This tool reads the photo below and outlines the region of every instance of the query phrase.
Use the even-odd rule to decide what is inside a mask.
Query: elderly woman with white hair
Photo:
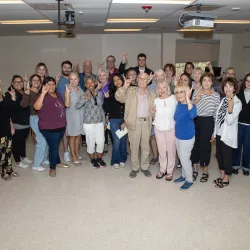
[[[175,125],[174,116],[176,108],[177,101],[174,95],[171,95],[171,91],[169,85],[167,81],[160,81],[157,85],[157,91],[158,97],[154,101],[154,106],[152,111],[154,118],[153,124],[159,153],[160,171],[156,176],[157,179],[162,179],[166,174],[166,180],[170,182],[173,178],[173,172],[175,164],[176,155],[175,136]]]
[[[192,90],[185,84],[179,84],[176,86],[174,91],[178,102],[174,116],[175,124],[175,135],[176,139],[175,139],[177,151],[182,167],[182,176],[174,180],[175,183],[179,183],[184,182],[184,184],[179,188],[182,190],[186,190],[190,188],[193,184],[193,177],[192,164],[190,158],[195,139],[195,128],[194,119],[197,115],[196,105],[192,104],[190,99]]]
[[[108,99],[109,95],[109,87],[110,83],[108,79],[109,79],[109,73],[108,71],[103,69],[99,69],[98,71],[97,78],[98,82],[97,87],[98,91],[102,94],[102,103],[104,103],[104,101],[105,95]],[[106,154],[108,151],[108,137],[110,137],[111,143],[113,140],[112,135],[110,130],[108,129],[106,129],[105,132],[105,139],[104,152],[102,153]],[[106,122],[110,121],[109,120],[109,114],[107,113],[105,114],[106,118]]]

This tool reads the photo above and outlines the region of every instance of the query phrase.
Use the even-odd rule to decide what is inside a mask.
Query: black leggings
[[[111,130],[107,129],[105,131],[105,144],[108,144],[108,137],[109,135],[112,145],[113,143],[113,139],[112,135]]]
[[[17,129],[16,128],[15,133],[12,138],[12,152],[16,163],[21,161],[21,157],[24,158],[26,157],[26,139],[28,138],[30,130],[30,128],[25,128],[27,129]]]
[[[212,116],[208,117],[202,117],[198,116],[195,120],[195,141],[193,149],[191,155],[191,159],[193,164],[198,164],[199,162],[201,167],[208,166],[210,162],[211,154],[211,145],[210,141],[213,134],[214,124],[214,119]]]
[[[232,156],[233,148],[227,145],[222,141],[221,140],[221,136],[216,135],[216,152],[219,169],[225,171],[225,175],[231,175],[232,173]]]

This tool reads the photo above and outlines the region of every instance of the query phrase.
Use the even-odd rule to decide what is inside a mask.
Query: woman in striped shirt
[[[211,154],[211,145],[210,141],[212,140],[214,130],[214,126],[216,115],[217,110],[220,103],[220,97],[218,93],[214,92],[212,86],[214,82],[215,78],[212,73],[208,72],[203,74],[200,79],[201,87],[194,92],[193,97],[193,103],[196,104],[197,110],[197,118],[195,122],[195,129],[196,133],[195,138],[195,143],[192,151],[191,158],[194,167],[193,178],[194,182],[198,175],[198,163],[200,163],[200,166],[203,167],[203,173],[200,181],[204,183],[208,180],[209,176],[208,171],[208,166],[210,162]]]

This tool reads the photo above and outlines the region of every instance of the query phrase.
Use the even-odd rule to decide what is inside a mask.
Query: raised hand
[[[128,63],[128,53],[124,54],[123,53],[122,60],[123,65],[124,64]]]
[[[153,74],[152,70],[150,73],[150,81],[152,81],[154,79],[155,75],[156,74]]]
[[[30,95],[30,89],[28,88],[27,89],[26,88],[24,92],[26,93],[24,94]]]
[[[42,87],[42,94],[46,95],[47,93],[49,88],[45,85]]]
[[[98,82],[97,85],[96,89],[99,91],[102,87],[102,83]]]
[[[200,100],[203,93],[202,88],[200,88],[197,92],[195,98],[198,102]]]
[[[11,129],[11,135],[13,136],[15,134],[15,130],[12,124]]]
[[[71,89],[69,85],[67,83],[66,88],[66,93],[69,94],[71,93]]]
[[[131,82],[131,80],[126,78],[125,77],[123,74],[122,76],[124,80],[124,87],[127,88],[130,86]]]
[[[11,96],[11,98],[14,102],[16,99],[16,93],[14,87],[13,89],[11,85],[11,89],[12,90],[8,91]]]
[[[73,61],[73,68],[72,66],[73,70],[75,70],[79,69],[79,67],[80,61]]]
[[[175,77],[174,75],[174,86],[177,86],[179,83],[180,79],[180,75],[176,75]]]
[[[56,83],[57,85],[59,81],[61,76],[61,73],[58,73],[55,80],[56,80]]]
[[[104,96],[105,98],[109,98],[109,96],[110,98],[109,91],[105,92],[104,91]]]
[[[212,65],[210,61],[206,63],[206,67],[211,68],[212,66]]]
[[[28,82],[30,77],[25,71],[24,80],[26,82]]]
[[[87,92],[84,96],[85,100],[88,101],[90,100],[91,95],[89,91],[87,91]]]
[[[190,102],[190,98],[192,93],[192,87],[191,89],[188,87],[187,86],[185,93],[186,91],[186,100],[188,104]]]
[[[98,70],[103,68],[103,66],[105,62],[104,61],[101,65],[98,61]]]

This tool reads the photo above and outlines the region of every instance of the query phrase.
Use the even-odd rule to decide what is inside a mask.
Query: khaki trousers
[[[139,158],[139,150],[141,147],[141,169],[144,170],[148,170],[149,166],[149,160],[150,148],[149,143],[151,132],[151,124],[149,124],[149,119],[145,120],[141,118],[137,118],[136,123],[136,130],[128,130],[128,136],[130,144],[131,154],[131,158],[132,170],[137,171],[140,169]]]

